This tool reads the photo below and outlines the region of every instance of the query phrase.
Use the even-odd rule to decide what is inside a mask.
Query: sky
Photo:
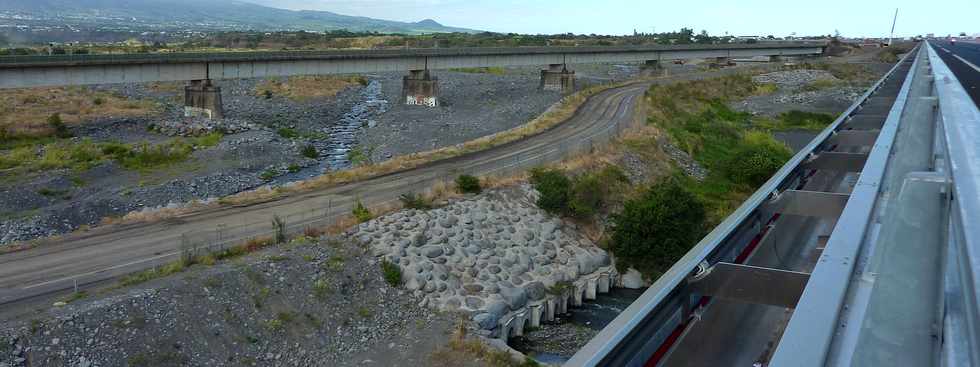
[[[606,0],[311,0],[246,0],[276,7],[292,9],[326,10],[342,14],[411,22],[431,18],[445,25],[492,31],[534,34],[574,33],[581,34],[631,34],[634,29],[642,32],[679,30],[682,26],[706,31],[714,35],[764,35],[787,36],[794,32],[799,35],[833,34],[837,30],[844,36],[888,36],[895,8],[900,8],[895,32],[899,37],[931,33],[938,35],[980,32],[980,0],[951,0],[938,2],[903,0],[846,0],[782,1],[760,0],[722,1]]]

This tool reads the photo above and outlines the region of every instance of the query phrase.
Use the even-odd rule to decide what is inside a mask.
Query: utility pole
[[[894,34],[895,27],[897,20],[898,10],[900,9],[896,8],[893,19],[893,23],[891,29],[890,35],[888,43],[888,46],[891,47],[892,45]]]

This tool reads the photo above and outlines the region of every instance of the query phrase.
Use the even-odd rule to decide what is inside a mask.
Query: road
[[[708,73],[680,75],[632,84],[604,91],[589,98],[570,119],[547,131],[518,141],[477,152],[436,162],[409,170],[310,192],[290,195],[278,200],[249,205],[209,209],[159,222],[104,226],[87,232],[72,234],[28,250],[0,255],[0,310],[6,311],[65,292],[77,285],[82,288],[106,282],[123,275],[152,268],[177,259],[182,247],[182,236],[188,233],[217,232],[215,239],[230,242],[268,233],[273,215],[290,218],[302,213],[327,213],[327,219],[338,219],[349,214],[354,201],[358,199],[370,206],[397,203],[399,195],[409,192],[419,192],[461,172],[477,175],[500,174],[508,171],[524,169],[563,158],[569,150],[586,150],[594,143],[600,143],[634,121],[634,107],[652,83],[665,83],[702,78],[737,72],[737,67]],[[253,226],[241,226],[241,231],[230,238],[221,236],[221,228],[250,223],[257,223]]]
[[[936,48],[938,54],[960,81],[964,88],[976,104],[980,107],[980,43],[959,41],[954,44],[948,41],[930,41]]]

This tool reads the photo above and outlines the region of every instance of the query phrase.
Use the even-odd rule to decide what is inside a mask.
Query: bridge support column
[[[568,70],[565,64],[550,64],[548,70],[541,70],[541,78],[540,89],[547,91],[559,91],[565,93],[573,91],[574,87],[575,72]]]
[[[403,88],[402,95],[406,105],[418,105],[431,107],[435,107],[439,105],[438,96],[438,78],[430,76],[429,70],[411,70],[409,74],[403,78]]]
[[[212,119],[224,118],[220,87],[213,85],[209,79],[204,80],[193,80],[190,85],[185,87],[185,107],[184,109],[186,117],[204,117]]]

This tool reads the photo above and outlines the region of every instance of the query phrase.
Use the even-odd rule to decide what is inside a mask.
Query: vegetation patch
[[[585,173],[573,178],[567,177],[564,172],[556,169],[536,169],[531,172],[530,181],[534,187],[540,194],[537,205],[541,208],[553,214],[577,218],[588,218],[594,215],[606,207],[611,197],[624,190],[622,186],[628,183],[628,177],[616,166],[608,165],[601,169]]]
[[[504,75],[507,71],[502,67],[475,67],[471,68],[457,68],[451,69],[449,70],[455,72],[470,73],[481,74]]]
[[[455,180],[457,191],[464,194],[479,194],[482,190],[481,184],[479,178],[471,175],[467,175],[459,175]]]
[[[363,223],[369,221],[375,217],[368,208],[364,206],[364,204],[359,199],[355,201],[355,205],[352,210],[352,213],[359,223]]]
[[[154,114],[160,111],[160,105],[154,102],[132,100],[123,96],[104,92],[96,92],[88,87],[77,87],[12,89],[0,91],[0,149],[8,149],[23,146],[31,146],[70,136],[67,127],[103,116],[124,117],[144,116]]]
[[[400,267],[396,264],[390,262],[386,259],[383,259],[380,264],[383,276],[386,282],[393,287],[399,287],[402,283],[402,273]]]
[[[284,80],[276,79],[268,79],[258,84],[254,90],[254,95],[269,99],[275,96],[280,96],[297,101],[302,101],[314,98],[332,98],[348,87],[357,86],[364,86],[368,84],[368,80],[361,76],[348,76],[320,75],[318,76],[302,76],[290,77]]]

